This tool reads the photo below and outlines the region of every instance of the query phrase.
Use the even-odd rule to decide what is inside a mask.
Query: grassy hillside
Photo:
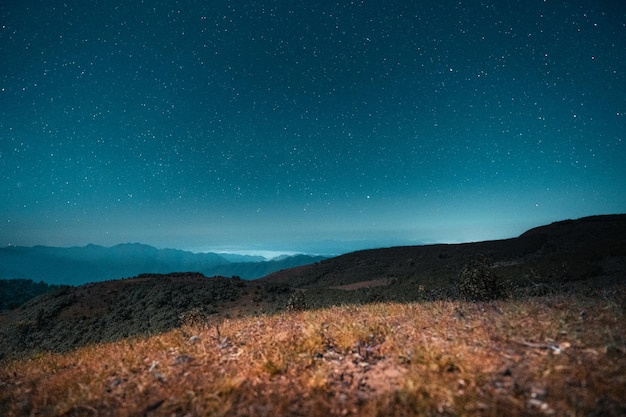
[[[195,320],[178,328],[158,335],[87,346],[65,354],[43,353],[31,360],[7,362],[0,374],[0,414],[6,417],[28,415],[67,416],[179,416],[192,415],[223,416],[389,416],[428,415],[432,416],[539,415],[573,416],[584,415],[620,416],[626,414],[626,326],[625,313],[626,291],[622,287],[587,294],[475,303],[441,301],[418,303],[380,303],[221,320]]]
[[[45,351],[63,352],[87,344],[119,340],[128,337],[154,334],[172,329],[181,325],[181,315],[194,311],[208,317],[223,318],[274,312],[286,305],[291,292],[287,286],[275,284],[262,285],[240,279],[220,277],[207,278],[197,273],[177,273],[168,275],[146,274],[130,279],[115,280],[76,287],[63,287],[32,300],[16,310],[0,312],[0,359],[18,357]]]

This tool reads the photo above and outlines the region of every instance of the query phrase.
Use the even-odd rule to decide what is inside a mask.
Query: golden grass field
[[[87,346],[62,354],[45,353],[3,364],[0,373],[0,416],[15,416],[439,416],[523,416],[527,415],[582,416],[626,416],[626,292],[625,288],[599,290],[589,295],[564,295],[475,303],[448,301],[346,305],[317,310],[283,312],[279,314],[188,323],[178,328],[161,334]]]

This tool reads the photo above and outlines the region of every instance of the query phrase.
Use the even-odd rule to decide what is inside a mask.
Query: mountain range
[[[207,276],[236,276],[246,279],[254,279],[282,269],[294,267],[326,259],[320,256],[297,255],[269,260],[259,256],[253,256],[232,254],[198,253],[173,249],[158,249],[148,245],[137,243],[128,243],[107,247],[91,244],[86,246],[65,248],[42,246],[25,247],[15,246],[0,248],[0,279],[29,279],[55,285],[76,285],[134,276],[144,273],[166,273],[191,271],[201,273]]]

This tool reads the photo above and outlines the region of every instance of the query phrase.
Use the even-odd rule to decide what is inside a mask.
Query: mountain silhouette
[[[259,257],[225,256],[214,253],[194,253],[187,251],[172,249],[158,249],[148,245],[137,243],[127,243],[108,247],[91,244],[81,247],[62,248],[45,246],[0,248],[0,278],[7,279],[23,278],[58,285],[77,285],[139,275],[145,273],[199,272],[207,276],[223,275],[228,276],[238,276],[244,279],[254,279],[275,271],[317,261],[325,258],[302,255],[286,258],[280,261],[258,261]],[[228,259],[241,260],[233,263]]]

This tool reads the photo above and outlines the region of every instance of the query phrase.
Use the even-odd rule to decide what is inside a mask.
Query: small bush
[[[190,310],[184,312],[179,315],[181,325],[186,326],[201,328],[209,328],[209,321],[208,314],[201,307],[195,307]]]
[[[483,301],[494,300],[503,297],[505,293],[503,286],[490,267],[490,261],[483,255],[478,255],[470,260],[464,267],[460,273],[458,287],[459,293],[462,298],[468,301]]]
[[[304,291],[300,289],[293,289],[289,299],[287,303],[287,310],[292,311],[301,311],[306,309],[306,302],[305,298]]]

